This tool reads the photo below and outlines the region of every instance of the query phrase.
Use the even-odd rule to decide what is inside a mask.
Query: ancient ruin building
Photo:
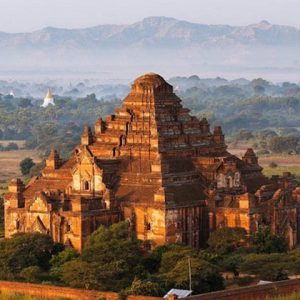
[[[41,176],[32,178],[28,185],[24,186],[20,180],[13,180],[5,197],[5,236],[8,237],[17,232],[39,231],[51,235],[55,241],[67,244],[81,250],[88,236],[102,224],[109,225],[124,219],[128,219],[138,238],[151,248],[166,243],[180,242],[197,247],[204,246],[210,232],[221,226],[242,226],[250,233],[263,223],[270,224],[273,232],[288,236],[291,247],[298,242],[298,224],[300,193],[290,174],[270,180],[263,176],[255,153],[249,148],[242,159],[228,153],[221,127],[217,126],[212,132],[206,119],[199,120],[189,114],[189,110],[182,106],[180,98],[174,94],[173,87],[157,74],[149,73],[136,79],[129,94],[124,100],[122,106],[115,110],[115,114],[96,121],[94,129],[86,127],[81,138],[81,144],[76,147],[70,159],[63,162],[53,148]]]

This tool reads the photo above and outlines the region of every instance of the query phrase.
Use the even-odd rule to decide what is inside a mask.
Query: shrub
[[[29,266],[31,267],[24,268],[20,273],[20,277],[26,281],[27,282],[29,282],[34,283],[43,281],[44,277],[45,279],[45,274],[41,269],[40,267],[36,266]]]
[[[266,155],[270,154],[270,151],[266,150],[267,149],[264,149],[257,151],[257,155]]]
[[[15,143],[12,142],[8,144],[5,148],[6,151],[17,150],[19,149],[18,145]]]
[[[20,166],[21,172],[23,175],[27,175],[29,174],[31,169],[35,164],[31,158],[28,157],[24,159],[20,162]]]
[[[270,168],[277,168],[278,166],[278,164],[277,163],[272,161],[269,165]]]
[[[236,279],[236,283],[240,286],[246,286],[250,284],[254,281],[254,278],[250,276],[244,276],[246,277],[241,277]]]

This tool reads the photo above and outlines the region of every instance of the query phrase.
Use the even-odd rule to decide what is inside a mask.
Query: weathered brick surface
[[[213,300],[217,299],[224,300],[258,300],[265,299],[272,296],[283,295],[288,295],[296,292],[300,292],[300,279],[296,279],[294,280],[290,280],[269,284],[258,286],[248,287],[222,291],[218,292],[210,293],[189,297],[189,300]]]
[[[0,281],[0,292],[13,292],[36,296],[52,298],[57,297],[64,297],[70,299],[79,299],[83,300],[94,299],[99,299],[103,297],[107,300],[118,300],[118,293],[87,290],[62,287],[55,286],[34,284],[26,283],[14,282]],[[294,279],[265,285],[248,287],[197,295],[189,297],[189,300],[213,300],[217,299],[226,300],[256,300],[265,299],[271,296],[284,295],[292,294],[296,292],[300,292],[300,279]],[[161,300],[163,299],[158,297],[136,296],[128,296],[126,300]]]

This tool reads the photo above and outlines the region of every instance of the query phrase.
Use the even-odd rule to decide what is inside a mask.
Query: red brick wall
[[[26,283],[14,282],[0,281],[0,292],[13,292],[35,296],[40,297],[54,298],[55,297],[64,297],[70,299],[90,300],[94,299],[97,300],[102,297],[105,297],[106,300],[118,300],[118,293],[109,292],[93,291],[89,290],[77,289],[62,287]],[[161,300],[162,298],[151,297],[139,296],[130,296],[126,299],[131,300]]]
[[[279,295],[287,295],[296,292],[300,292],[300,279],[294,279],[265,285],[248,287],[228,290],[192,296],[187,299],[192,300],[214,300],[218,299],[225,300],[257,300],[266,299],[267,297]],[[97,300],[103,296],[107,300],[118,300],[118,293],[106,292],[77,289],[62,287],[15,282],[0,281],[0,291],[5,292],[14,292],[36,296],[52,298],[57,297],[63,297],[71,299],[90,300],[94,299]],[[162,298],[141,296],[128,296],[126,300],[162,300]]]
[[[193,297],[189,297],[189,300],[213,300],[217,299],[226,300],[262,300],[268,298],[266,297],[281,295],[287,295],[291,294],[295,292],[300,292],[300,279],[293,279],[295,280],[290,280],[269,284],[257,286],[241,288],[210,293],[192,296]]]

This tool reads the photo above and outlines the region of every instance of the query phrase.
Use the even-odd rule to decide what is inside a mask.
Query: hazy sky
[[[0,0],[0,31],[15,32],[36,30],[48,26],[72,28],[85,27],[108,23],[132,23],[138,21],[147,16],[166,16],[173,17],[199,23],[220,24],[243,25],[258,22],[262,20],[267,20],[272,23],[292,25],[300,28],[300,20],[299,16],[300,6],[300,0]]]

